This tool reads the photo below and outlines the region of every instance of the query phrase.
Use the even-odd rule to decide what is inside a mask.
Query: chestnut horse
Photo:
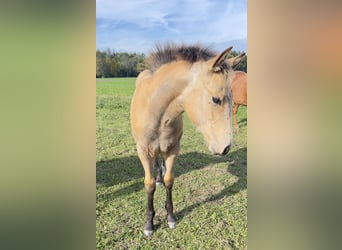
[[[233,100],[234,104],[233,105],[233,117],[234,125],[237,129],[238,127],[237,118],[236,116],[238,109],[240,105],[247,106],[247,73],[246,73],[242,71],[235,71],[235,72],[231,85]]]
[[[144,229],[144,234],[149,237],[154,231],[153,220],[155,213],[153,202],[154,193],[156,188],[156,180],[152,174],[154,165],[161,154],[165,168],[165,174],[162,179],[161,171],[157,171],[158,179],[162,181],[166,190],[166,205],[168,226],[173,229],[176,224],[176,219],[173,213],[172,190],[174,181],[173,166],[180,151],[180,141],[183,130],[182,113],[186,111],[190,119],[203,135],[210,151],[214,154],[223,156],[227,154],[231,147],[232,141],[232,125],[231,112],[232,104],[231,83],[234,73],[235,59],[226,60],[232,48],[227,49],[218,55],[209,49],[198,46],[178,46],[170,44],[163,46],[157,46],[147,60],[148,69],[140,73],[136,80],[136,86],[131,105],[131,131],[136,143],[137,152],[145,173],[144,184],[147,195],[147,222]]]

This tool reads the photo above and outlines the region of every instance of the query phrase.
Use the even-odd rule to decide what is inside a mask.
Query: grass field
[[[174,167],[176,176],[173,191],[174,212],[177,219],[177,225],[175,229],[168,229],[166,221],[166,212],[164,208],[165,198],[165,190],[162,186],[158,186],[155,195],[155,206],[156,216],[154,220],[156,230],[152,237],[144,237],[143,230],[146,219],[146,196],[143,185],[144,172],[136,153],[135,144],[130,132],[129,114],[131,97],[134,90],[135,78],[117,78],[113,79],[97,79],[96,114],[96,128],[97,132],[96,147],[97,153],[96,176],[96,239],[97,249],[247,249],[247,109],[241,106],[238,112],[239,130],[234,130],[234,146],[226,157],[217,157],[210,155],[201,134],[195,128],[184,113],[184,130],[181,142],[181,154]],[[227,164],[233,160],[235,164]]]

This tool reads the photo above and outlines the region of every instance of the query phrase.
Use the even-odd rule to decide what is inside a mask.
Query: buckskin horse
[[[157,179],[162,181],[166,190],[166,202],[167,220],[169,228],[176,228],[176,219],[173,212],[172,189],[174,181],[173,166],[180,151],[180,142],[183,128],[182,113],[186,112],[194,125],[199,129],[208,145],[209,151],[216,155],[226,155],[232,146],[232,117],[231,113],[232,103],[231,82],[234,74],[233,67],[240,62],[241,56],[227,59],[232,47],[228,48],[218,55],[209,49],[196,45],[192,46],[168,44],[163,46],[158,45],[147,59],[148,68],[140,73],[137,78],[135,91],[132,98],[130,118],[132,134],[136,143],[137,153],[145,171],[144,185],[147,196],[147,222],[144,228],[144,234],[149,237],[154,231],[153,220],[155,214],[153,202],[154,193],[156,188],[156,180],[152,174],[154,165],[158,160],[158,156],[162,157],[165,168],[165,175],[161,177],[161,171],[157,171]]]

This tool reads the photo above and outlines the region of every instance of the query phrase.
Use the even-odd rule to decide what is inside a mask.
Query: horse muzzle
[[[224,156],[225,155],[230,151],[231,145],[230,144],[226,146],[221,155]]]
[[[224,151],[219,151],[214,149],[214,147],[209,147],[209,150],[215,155],[223,156],[227,154],[230,150],[231,148],[231,144],[227,145],[223,150]]]

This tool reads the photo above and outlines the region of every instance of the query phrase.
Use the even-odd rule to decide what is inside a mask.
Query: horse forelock
[[[146,64],[151,71],[154,72],[160,67],[165,64],[172,63],[170,62],[178,61],[182,60],[190,63],[191,64],[200,61],[207,61],[215,56],[216,54],[214,51],[207,47],[204,47],[200,45],[183,45],[167,44],[165,45],[156,45],[154,50],[150,54],[147,58]]]

